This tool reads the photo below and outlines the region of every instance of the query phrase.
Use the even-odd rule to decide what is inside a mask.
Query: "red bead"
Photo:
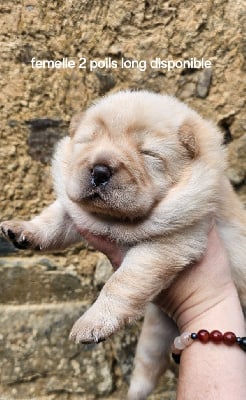
[[[206,343],[209,341],[210,337],[209,333],[208,331],[203,329],[204,330],[199,330],[197,334],[197,338],[201,341],[199,342]]]
[[[212,342],[217,344],[222,342],[223,338],[223,334],[219,331],[218,330],[214,330],[209,334],[211,335],[209,335]]]
[[[233,345],[236,341],[236,335],[232,332],[225,332],[223,336],[223,342],[227,345]]]

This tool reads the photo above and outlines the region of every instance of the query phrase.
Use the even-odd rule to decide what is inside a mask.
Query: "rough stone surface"
[[[245,134],[228,145],[228,159],[229,163],[228,168],[228,175],[233,185],[237,187],[241,187],[246,184],[246,161],[245,163],[246,157],[246,134]]]
[[[69,393],[84,394],[87,390],[93,393],[95,385],[100,396],[110,393],[113,385],[111,371],[111,362],[107,355],[106,349],[103,349],[101,345],[76,345],[68,340],[69,330],[75,320],[85,309],[81,303],[66,302],[57,304],[12,306],[0,306],[0,312],[2,325],[0,343],[1,367],[1,396],[11,395],[13,399],[21,397],[26,398],[40,394]]]
[[[79,110],[84,109],[97,97],[120,89],[150,89],[157,92],[173,94],[193,107],[204,116],[215,121],[222,129],[228,151],[228,175],[239,195],[246,205],[245,118],[246,89],[245,80],[245,38],[243,34],[246,16],[244,0],[168,1],[98,1],[64,0],[58,1],[34,0],[6,0],[0,4],[0,27],[1,61],[0,94],[1,117],[0,144],[1,220],[16,217],[25,219],[36,214],[53,199],[49,165],[53,149],[58,139],[66,134],[71,116]],[[0,399],[75,400],[98,398],[116,400],[124,398],[132,366],[132,361],[139,325],[122,331],[105,343],[92,347],[77,347],[67,340],[69,329],[82,309],[89,306],[110,274],[111,268],[105,259],[83,244],[67,251],[41,255],[30,252],[13,252],[13,247],[0,240],[0,305],[1,323],[0,349],[1,353],[0,378]],[[172,69],[150,68],[148,63],[158,58],[168,60],[206,59],[212,62],[212,69]],[[175,399],[176,369],[170,369],[151,399]],[[76,62],[76,69],[32,68],[30,61],[34,57],[40,60],[61,60],[65,57]],[[122,58],[135,62],[134,68],[120,68]],[[100,62],[100,68],[92,69],[92,62]],[[111,61],[118,62],[118,69],[110,66]],[[147,68],[143,68],[146,60]]]
[[[30,303],[28,304],[71,301],[83,301],[92,302],[96,295],[96,291],[93,287],[91,277],[80,274],[74,269],[68,268],[64,268],[56,262],[47,258],[43,258],[31,257],[31,259],[27,258],[9,260],[9,258],[5,259],[0,259],[0,304],[21,304]]]
[[[103,255],[101,255],[98,260],[95,271],[94,276],[94,282],[93,280],[94,285],[98,287],[98,288],[102,288],[102,287],[107,281],[110,277],[112,275],[113,271],[112,267],[108,259]]]

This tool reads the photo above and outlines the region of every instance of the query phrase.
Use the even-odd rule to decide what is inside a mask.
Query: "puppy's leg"
[[[106,338],[112,334],[125,324],[133,321],[143,315],[147,303],[153,300],[162,289],[169,287],[176,274],[192,261],[198,259],[205,250],[206,242],[206,236],[202,235],[199,239],[199,232],[195,230],[190,230],[190,238],[187,231],[186,236],[182,235],[176,235],[175,239],[170,237],[160,242],[152,242],[140,244],[129,250],[117,271],[112,275],[103,288],[97,300],[92,306],[74,325],[71,332],[70,337],[77,342],[98,342]]]
[[[178,331],[176,326],[173,321],[156,306],[152,303],[149,303],[146,309],[145,317],[140,337],[138,343],[134,362],[135,366],[131,380],[128,396],[128,400],[145,400],[155,387],[160,377],[167,368],[171,343]]]
[[[15,247],[22,249],[49,250],[54,250],[64,248],[81,240],[81,236],[78,232],[72,221],[61,205],[59,201],[55,201],[40,214],[29,221],[24,221],[12,220],[1,223],[0,227],[4,236],[15,245]]]

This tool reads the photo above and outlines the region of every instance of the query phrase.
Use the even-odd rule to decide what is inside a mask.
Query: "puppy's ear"
[[[80,113],[76,113],[71,119],[69,129],[69,133],[71,137],[73,137],[83,117],[84,113],[85,112],[78,112]]]
[[[178,131],[178,136],[180,141],[187,151],[190,158],[194,159],[195,158],[199,155],[199,149],[197,137],[196,132],[195,132],[197,128],[196,123],[195,123],[191,120],[187,120],[183,122]]]

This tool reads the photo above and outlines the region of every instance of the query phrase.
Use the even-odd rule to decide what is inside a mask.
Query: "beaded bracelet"
[[[202,343],[207,343],[210,341],[216,344],[224,343],[229,346],[236,344],[238,344],[241,349],[246,352],[246,337],[238,337],[232,332],[226,332],[223,334],[218,330],[213,330],[210,334],[207,330],[203,329],[195,333],[191,333],[185,332],[180,335],[174,339],[174,342],[171,348],[173,360],[178,364],[180,364],[180,359],[182,350],[191,345],[195,341],[193,340],[198,340]]]

